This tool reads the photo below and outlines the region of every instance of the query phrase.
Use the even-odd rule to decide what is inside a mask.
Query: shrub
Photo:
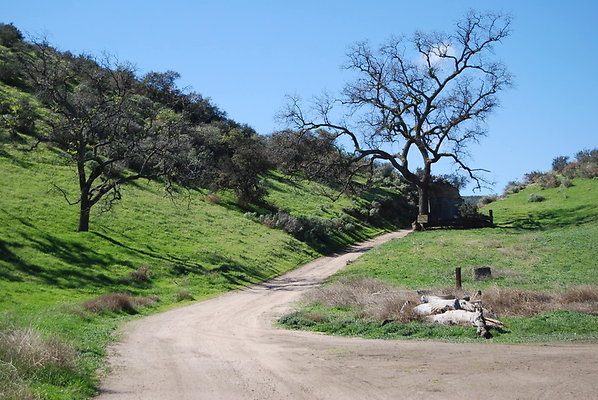
[[[503,193],[505,196],[517,193],[524,189],[526,185],[522,183],[514,181],[510,181],[507,185],[504,190]]]
[[[124,293],[108,293],[87,301],[82,304],[83,308],[94,313],[100,313],[108,311],[113,312],[124,312],[132,314],[137,312],[136,307],[141,307],[155,304],[159,300],[156,296],[138,297],[136,298]]]
[[[74,370],[76,363],[76,353],[74,349],[57,338],[43,339],[39,333],[30,327],[24,329],[9,327],[0,331],[0,358],[1,364],[8,364],[22,377],[31,377],[40,376],[49,372],[59,370]]]
[[[585,163],[594,164],[598,164],[598,148],[597,150],[596,148],[591,150],[587,149],[581,151],[576,154],[576,161],[581,164],[587,164]]]
[[[538,178],[544,174],[545,173],[543,173],[539,171],[531,171],[533,172],[526,173],[524,176],[524,183],[527,185],[536,183]]]
[[[586,178],[590,179],[598,177],[598,164],[594,163],[586,163],[581,165],[580,171],[582,176]]]
[[[556,172],[561,173],[563,169],[567,166],[569,157],[565,156],[558,156],[553,159],[552,164],[552,170]]]
[[[547,173],[543,174],[536,178],[536,183],[541,187],[544,189],[551,188],[555,188],[559,186],[559,181],[555,173]]]
[[[295,217],[280,209],[277,213],[263,215],[259,217],[259,221],[263,224],[271,228],[283,230],[291,234],[300,240],[305,241],[312,241],[326,240],[331,234],[335,226],[341,227],[340,221],[310,217]]]
[[[219,204],[221,202],[221,198],[218,194],[212,193],[209,194],[205,196],[205,201],[210,202],[215,204]]]
[[[0,23],[0,45],[10,48],[22,40],[23,40],[23,36],[21,32],[12,24],[8,24]]]
[[[545,198],[544,196],[533,193],[528,196],[528,202],[541,202],[545,200]]]
[[[569,179],[573,179],[579,175],[578,171],[579,167],[577,163],[575,162],[571,162],[565,166],[561,172],[561,174],[565,177]]]
[[[564,177],[560,179],[561,185],[561,187],[567,188],[573,186],[573,184],[571,180],[568,178]]]
[[[129,272],[129,279],[140,283],[144,283],[149,281],[152,274],[152,273],[151,269],[147,266],[141,266],[143,267],[139,267],[137,270]]]
[[[177,301],[190,300],[194,300],[194,298],[188,291],[184,290],[179,290],[176,295],[177,297]]]
[[[500,198],[496,195],[488,195],[490,196],[485,196],[480,199],[478,203],[478,207],[482,207],[493,202],[497,201]]]
[[[255,221],[260,221],[260,215],[256,212],[246,212],[244,215],[245,218]]]

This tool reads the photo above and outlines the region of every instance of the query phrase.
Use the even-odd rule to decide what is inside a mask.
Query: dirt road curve
[[[187,400],[204,399],[217,400],[240,399],[427,399],[598,399],[598,344],[507,345],[455,344],[430,342],[369,340],[332,337],[311,333],[280,330],[272,327],[272,320],[283,313],[302,292],[314,286],[368,249],[392,238],[405,236],[407,230],[376,238],[335,257],[321,258],[270,282],[189,306],[138,320],[127,326],[124,340],[113,348],[111,359],[113,370],[101,386],[100,400]]]

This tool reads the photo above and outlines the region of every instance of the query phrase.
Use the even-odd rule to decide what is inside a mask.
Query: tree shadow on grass
[[[508,228],[512,228],[524,230],[543,230],[583,224],[598,220],[598,216],[595,211],[595,208],[588,205],[584,205],[566,209],[555,209],[530,213],[526,215],[518,215],[498,225],[499,227]]]
[[[13,163],[18,166],[22,168],[28,168],[32,166],[33,164],[29,162],[23,160],[17,157],[16,157],[11,154],[0,148],[0,157],[3,157],[8,159]]]
[[[137,248],[119,241],[102,233],[94,232],[91,233],[115,245],[119,246],[139,255],[161,261],[171,266],[171,272],[176,275],[187,275],[192,274],[196,275],[217,274],[225,278],[228,284],[235,286],[242,286],[269,278],[276,273],[276,269],[272,267],[243,264],[236,261],[231,258],[215,253],[206,253],[193,260],[188,258]],[[203,264],[215,265],[215,268],[206,268]]]
[[[194,272],[204,273],[209,271],[198,262],[168,254],[162,253],[152,250],[150,246],[146,246],[147,250],[145,249],[134,247],[128,244],[124,243],[105,234],[97,232],[89,232],[92,234],[100,238],[124,249],[131,253],[146,257],[166,263],[178,266],[182,269],[196,271]]]
[[[235,286],[243,286],[268,279],[278,274],[278,270],[271,266],[265,265],[256,265],[244,264],[237,262],[231,258],[213,253],[202,255],[202,259],[213,265],[217,265],[217,267],[210,270],[210,273],[216,273],[225,278],[228,283]]]
[[[101,254],[94,249],[92,244],[86,244],[73,240],[69,240],[47,232],[39,228],[31,221],[14,215],[4,209],[0,209],[9,217],[11,228],[11,239],[5,238],[0,239],[0,263],[5,265],[0,271],[0,278],[15,282],[22,282],[31,278],[41,280],[47,284],[62,288],[83,287],[96,286],[94,287],[113,285],[118,283],[118,279],[112,278],[101,272],[112,265],[117,264],[133,267],[129,262],[118,258],[110,254]]]
[[[11,268],[13,272],[5,270],[0,276],[13,281],[24,281],[23,276],[28,276],[41,280],[46,283],[61,288],[65,288],[114,285],[118,281],[98,271],[98,267],[107,267],[116,263],[127,265],[126,261],[120,260],[110,255],[103,255],[86,246],[64,240],[48,234],[38,234],[34,236],[19,232],[23,240],[15,242],[3,241],[1,247],[0,260],[6,262]],[[28,247],[48,256],[45,262],[51,262],[55,265],[42,265],[19,258],[12,249]],[[60,261],[53,261],[52,257]]]

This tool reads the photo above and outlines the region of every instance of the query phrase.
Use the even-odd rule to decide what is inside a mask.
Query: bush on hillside
[[[135,270],[136,271],[131,271],[129,274],[129,279],[135,282],[141,283],[145,283],[149,281],[152,274],[152,273],[151,269],[147,266],[142,266]]]
[[[517,193],[524,189],[525,189],[526,185],[522,183],[516,181],[512,181],[508,183],[503,192],[503,195],[506,196]]]
[[[499,196],[495,195],[489,195],[481,198],[478,203],[478,207],[482,207],[498,200],[499,198]]]
[[[569,179],[572,179],[576,177],[590,178],[598,177],[598,149],[594,149],[590,150],[586,149],[577,153],[574,161],[568,162],[568,157],[563,156],[557,157],[552,162],[553,172],[560,174]]]
[[[194,297],[186,290],[179,290],[176,295],[177,301],[192,300],[194,300]]]
[[[566,188],[573,186],[573,185],[572,181],[568,178],[566,177],[562,177],[560,180],[560,186]]]
[[[548,173],[542,174],[536,178],[536,182],[541,188],[545,189],[550,188],[554,188],[558,187],[560,183],[558,178],[555,173],[549,172]]]
[[[528,185],[532,184],[537,183],[537,181],[544,173],[540,171],[532,171],[525,174],[524,175],[524,184]]]
[[[0,23],[0,45],[10,48],[14,46],[23,40],[23,36],[19,29],[18,29],[12,24],[8,24]]]
[[[158,302],[159,299],[155,296],[139,297],[133,297],[124,293],[108,293],[87,301],[82,304],[84,309],[95,313],[102,313],[107,311],[112,312],[125,312],[131,314],[137,313],[136,307],[152,305]]]
[[[552,170],[558,173],[561,173],[563,169],[567,166],[569,157],[565,156],[558,156],[553,159],[552,164]]]
[[[544,196],[533,193],[528,196],[528,202],[541,202],[545,200],[545,198]]]
[[[298,239],[307,242],[325,241],[332,235],[334,230],[342,230],[344,226],[341,220],[331,219],[325,219],[314,217],[295,217],[284,211],[280,210],[273,214],[260,215],[258,218],[261,223],[271,228],[280,229],[294,236]]]

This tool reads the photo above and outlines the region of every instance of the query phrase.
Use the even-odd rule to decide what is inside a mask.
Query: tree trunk
[[[422,185],[418,187],[418,192],[419,202],[418,207],[420,216],[421,215],[428,215],[429,213],[429,186],[425,183],[422,184]]]
[[[79,221],[78,232],[87,232],[89,229],[89,225],[90,213],[91,205],[89,205],[88,201],[82,199],[80,203],[80,212]]]

